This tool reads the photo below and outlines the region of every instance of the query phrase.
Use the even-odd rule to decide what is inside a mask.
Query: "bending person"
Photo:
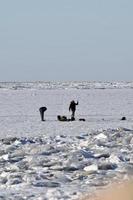
[[[45,121],[44,118],[44,112],[48,109],[45,107],[41,107],[39,108],[41,119],[41,121]]]

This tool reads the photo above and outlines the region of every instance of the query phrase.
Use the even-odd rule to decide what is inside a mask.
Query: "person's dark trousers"
[[[75,110],[72,110],[72,114],[71,117],[74,118],[75,118]]]

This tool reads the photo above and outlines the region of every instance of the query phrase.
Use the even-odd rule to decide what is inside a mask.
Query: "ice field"
[[[133,87],[133,82],[117,82],[113,83],[105,82],[66,82],[62,83],[40,82],[32,83],[0,83],[0,176],[0,199],[42,200],[51,199],[76,199],[87,193],[91,195],[96,189],[102,188],[110,184],[111,182],[125,180],[132,176],[133,164]],[[57,115],[66,115],[69,119],[71,114],[68,110],[70,101],[74,99],[79,101],[76,112],[76,121],[70,122],[61,122],[57,121]],[[42,122],[40,119],[39,110],[40,106],[46,106],[47,110],[44,117],[46,121]],[[85,122],[79,121],[79,118],[86,118]],[[120,119],[125,116],[127,120],[123,121]]]

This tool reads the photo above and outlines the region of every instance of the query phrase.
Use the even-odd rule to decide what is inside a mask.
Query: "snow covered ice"
[[[63,199],[75,199],[79,198],[86,193],[92,193],[99,188],[106,186],[114,181],[119,181],[131,178],[133,173],[133,94],[132,90],[133,86],[132,82],[125,83],[125,82],[116,83],[102,82],[66,82],[62,83],[40,82],[32,83],[0,83],[0,199],[22,199],[30,200]],[[76,121],[70,122],[61,122],[57,121],[57,115],[65,115],[71,117],[68,109],[70,100],[80,101],[76,111]],[[39,107],[46,106],[47,110],[44,115],[45,122],[41,121],[39,113]],[[86,119],[86,121],[77,121],[81,117]],[[124,121],[120,120],[124,116],[128,119]]]

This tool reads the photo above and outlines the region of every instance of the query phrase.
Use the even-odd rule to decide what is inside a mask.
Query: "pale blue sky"
[[[79,80],[98,80],[102,81],[123,80],[128,81],[133,80],[133,7],[133,0],[52,0],[1,0],[0,3],[0,81],[33,81],[37,80],[52,81],[62,80],[60,81]]]

